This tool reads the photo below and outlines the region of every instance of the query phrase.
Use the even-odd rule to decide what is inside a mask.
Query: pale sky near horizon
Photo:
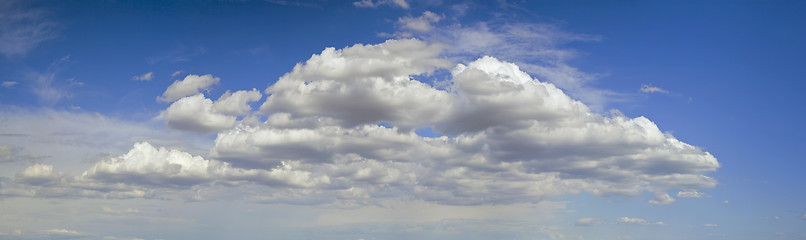
[[[646,239],[806,239],[806,194],[803,190],[806,149],[804,102],[806,4],[796,1],[620,1],[442,1],[438,0],[284,1],[32,1],[0,0],[0,239]]]

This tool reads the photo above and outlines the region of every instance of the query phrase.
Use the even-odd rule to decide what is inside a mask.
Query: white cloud
[[[378,7],[382,5],[395,5],[404,9],[409,9],[410,7],[406,0],[360,0],[362,1],[353,2],[353,5],[357,7],[368,8],[374,8]]]
[[[174,149],[156,148],[147,142],[142,142],[134,145],[132,149],[126,154],[101,161],[97,163],[82,174],[82,178],[91,179],[106,183],[120,183],[166,188],[187,187],[217,181],[251,181],[270,186],[303,187],[310,187],[328,183],[329,179],[325,177],[314,177],[308,172],[297,170],[290,164],[284,164],[268,171],[264,170],[233,168],[227,163],[214,160],[208,160]]]
[[[57,36],[59,26],[54,22],[49,20],[46,12],[36,9],[28,9],[25,1],[13,1],[0,1],[0,52],[6,56],[21,55],[25,54],[44,42],[53,39]]]
[[[36,164],[29,166],[15,175],[15,180],[22,183],[34,185],[42,185],[46,184],[51,183],[60,179],[64,175],[61,173],[55,172],[52,165],[42,164]]]
[[[709,227],[718,227],[718,224],[705,224],[702,226]]]
[[[426,32],[415,31],[411,33],[406,32],[394,34],[401,36],[413,35],[432,42],[451,43],[446,53],[450,57],[467,61],[486,55],[492,56],[516,63],[524,70],[546,82],[550,82],[563,89],[572,97],[583,100],[594,109],[601,110],[606,103],[618,98],[620,94],[610,91],[591,87],[589,83],[600,77],[596,74],[587,73],[570,65],[569,60],[573,59],[579,54],[575,50],[561,47],[564,43],[583,41],[597,41],[602,38],[596,36],[570,33],[563,31],[557,26],[549,24],[539,24],[526,22],[502,23],[506,21],[484,21],[473,23],[438,24]],[[397,24],[401,30],[407,30],[405,25]]]
[[[171,84],[161,96],[157,97],[157,100],[163,102],[172,102],[178,99],[200,93],[200,90],[205,90],[212,85],[219,83],[220,79],[209,74],[201,76],[192,74],[187,76],[182,80],[178,80]]]
[[[643,84],[639,90],[644,93],[669,93],[669,91],[654,86]]]
[[[184,97],[171,104],[162,114],[167,126],[173,128],[188,131],[204,133],[211,133],[226,129],[232,128],[236,123],[236,117],[222,114],[215,110],[213,101],[204,97],[201,93],[188,97]]]
[[[651,204],[660,205],[666,205],[671,204],[675,202],[675,199],[671,197],[668,193],[662,191],[658,191],[653,193],[653,195],[654,199],[647,201]]]
[[[184,72],[180,70],[178,70],[171,74],[171,77],[175,77]]]
[[[681,191],[677,193],[677,197],[688,198],[701,198],[705,196],[705,194],[697,191],[695,190],[688,190],[684,191]]]
[[[251,91],[247,91],[243,90],[232,93],[230,91],[226,91],[219,99],[215,101],[212,108],[221,113],[237,116],[244,115],[248,113],[252,110],[248,103],[257,101],[261,99],[262,95],[259,90],[253,89]]]
[[[409,79],[409,75],[428,73],[440,67],[449,67],[449,62],[437,57],[442,47],[438,45],[428,45],[418,40],[389,40],[383,44],[375,45],[357,45],[339,50],[328,48],[320,54],[315,55],[304,64],[298,64],[293,71],[283,76],[265,92],[271,95],[260,108],[261,112],[288,112],[294,117],[331,117],[345,126],[353,126],[370,123],[376,124],[381,120],[394,120],[394,124],[403,127],[412,127],[439,117],[443,108],[450,100],[447,94],[421,82]]]
[[[28,123],[22,118],[11,124],[26,133],[40,131],[42,139],[90,145],[127,145],[128,153],[118,156],[102,156],[79,177],[62,176],[53,166],[43,165],[18,173],[17,181],[2,180],[4,193],[13,192],[12,196],[67,197],[142,198],[229,186],[248,187],[255,185],[272,190],[244,197],[256,201],[300,204],[329,203],[351,206],[373,204],[390,199],[414,200],[447,205],[514,204],[539,202],[563,195],[586,192],[602,196],[612,195],[637,196],[647,191],[655,194],[652,204],[669,204],[675,201],[665,190],[714,188],[716,181],[702,174],[718,169],[719,164],[712,155],[662,132],[653,122],[644,117],[631,118],[616,112],[606,115],[591,112],[587,105],[570,97],[553,84],[539,81],[523,71],[518,65],[487,56],[456,66],[440,56],[444,46],[413,39],[387,41],[376,45],[356,45],[342,49],[329,48],[296,66],[266,90],[267,97],[259,110],[269,119],[262,123],[257,121],[249,104],[263,97],[257,90],[226,92],[215,102],[198,92],[221,80],[210,75],[201,76],[191,75],[171,85],[160,98],[166,101],[175,101],[160,115],[169,127],[200,132],[219,132],[207,157],[204,152],[153,147],[150,142],[139,142],[129,149],[131,142],[148,137],[133,134],[140,128],[119,128],[120,123],[100,116],[60,113],[39,117],[55,124],[77,124],[68,126]],[[75,129],[80,137],[60,139],[61,135],[46,131],[50,127],[57,129]],[[420,137],[414,130],[427,128],[447,136]],[[40,188],[26,190],[22,185],[36,176],[46,176],[45,180],[27,182],[41,184]],[[433,78],[433,84],[425,83],[421,78]]]
[[[3,81],[0,85],[1,86],[7,88],[11,88],[19,83],[15,81]]]
[[[398,23],[400,27],[404,29],[411,30],[419,32],[429,32],[434,27],[430,24],[439,22],[443,18],[441,16],[429,11],[425,11],[421,16],[417,17],[406,16],[404,17],[398,18]]]
[[[448,79],[437,79],[436,87],[420,82],[414,76],[444,68],[443,60],[437,59],[439,48],[414,40],[391,40],[378,45],[357,45],[340,50],[328,49],[297,66],[266,91],[269,95],[261,108],[262,112],[270,115],[267,123],[241,126],[219,133],[209,156],[241,167],[271,169],[288,160],[299,161],[302,168],[331,178],[331,189],[347,189],[352,186],[366,193],[355,196],[413,196],[420,199],[446,204],[508,203],[538,201],[557,196],[585,191],[599,195],[637,195],[644,191],[656,193],[652,204],[669,204],[675,201],[666,192],[648,186],[657,185],[664,189],[696,189],[713,187],[717,181],[701,174],[717,169],[720,165],[712,155],[660,131],[656,125],[644,117],[631,118],[615,113],[609,116],[591,113],[587,106],[571,98],[553,85],[535,80],[515,65],[489,57],[455,67]],[[430,126],[437,131],[454,137],[429,138],[416,135],[412,130]],[[371,163],[374,169],[358,170],[349,166],[361,162]],[[378,189],[378,184],[409,187]]]
[[[645,225],[665,225],[664,223],[659,221],[653,223],[646,220],[645,219],[637,218],[622,217],[617,220],[618,223],[628,224]]]
[[[137,75],[132,77],[132,80],[139,81],[151,81],[153,78],[154,73],[153,72],[149,72],[141,75]]]

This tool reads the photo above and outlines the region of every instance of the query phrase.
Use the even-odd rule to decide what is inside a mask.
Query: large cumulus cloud
[[[312,171],[332,175],[323,166],[347,167],[344,158],[368,159],[385,169],[402,169],[406,171],[377,171],[401,186],[392,189],[418,198],[451,204],[470,204],[536,201],[565,194],[588,192],[600,195],[637,195],[650,190],[656,197],[651,203],[670,203],[666,189],[696,189],[713,187],[716,182],[703,174],[717,169],[720,165],[712,155],[662,132],[653,122],[644,117],[630,118],[615,111],[605,115],[594,113],[584,104],[571,98],[555,85],[535,80],[514,64],[487,57],[448,69],[438,53],[439,47],[416,40],[391,40],[377,45],[357,45],[340,50],[328,49],[299,65],[266,90],[270,95],[260,109],[270,120],[255,126],[242,126],[219,133],[210,156],[240,166],[270,169],[287,160],[300,161]],[[449,70],[451,74],[431,85],[417,79],[441,69]],[[428,137],[415,134],[414,129],[430,128],[446,136]],[[343,178],[346,186],[364,186],[354,178]]]
[[[406,199],[453,205],[506,204],[536,202],[564,195],[586,192],[602,196],[613,195],[637,196],[649,192],[653,194],[652,204],[669,204],[675,201],[667,192],[673,189],[692,191],[715,186],[716,181],[704,174],[720,167],[715,157],[699,148],[682,142],[645,117],[628,117],[616,111],[606,114],[593,113],[586,104],[570,97],[554,85],[534,79],[514,64],[486,56],[465,64],[454,64],[439,55],[443,47],[412,39],[386,41],[376,45],[356,45],[342,49],[329,48],[298,65],[265,90],[267,96],[257,113],[248,104],[263,98],[256,90],[227,92],[215,102],[197,91],[219,80],[210,76],[196,76],[174,84],[163,97],[176,101],[162,113],[169,127],[199,132],[218,132],[208,156],[195,156],[175,149],[155,147],[146,142],[135,144],[129,153],[100,160],[76,178],[65,177],[48,166],[33,166],[18,174],[17,181],[4,180],[6,185],[67,183],[72,188],[147,196],[149,189],[185,189],[216,185],[265,187],[246,198],[267,202],[367,204],[380,199]],[[197,85],[195,78],[210,80]],[[265,121],[255,121],[260,114]]]

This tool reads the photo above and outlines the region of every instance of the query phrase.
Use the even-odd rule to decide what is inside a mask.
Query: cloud
[[[15,175],[15,180],[18,182],[33,185],[43,185],[47,184],[52,183],[59,180],[63,175],[63,173],[55,172],[52,165],[42,164],[35,164],[26,168],[20,172]]]
[[[376,8],[382,5],[394,5],[400,7],[404,9],[409,9],[410,7],[406,0],[360,0],[362,1],[353,2],[353,5],[357,7],[366,8]]]
[[[643,84],[639,90],[644,93],[669,93],[669,91],[654,86]]]
[[[215,110],[212,100],[206,98],[201,94],[197,94],[189,97],[184,97],[171,104],[163,113],[162,116],[165,120],[167,126],[173,128],[188,131],[204,133],[211,133],[230,128],[236,125],[236,117],[222,114]]]
[[[42,72],[31,71],[26,74],[28,79],[32,82],[31,87],[34,94],[38,97],[40,102],[49,105],[53,105],[60,101],[60,100],[72,97],[68,90],[68,87],[73,84],[72,80],[68,80],[69,85],[65,86],[65,84],[60,84],[56,81],[59,70],[63,64],[69,61],[69,56],[66,56],[50,64],[46,71]]]
[[[720,167],[713,155],[663,132],[646,117],[628,117],[616,112],[604,115],[591,112],[588,106],[572,98],[553,84],[539,81],[525,72],[516,64],[485,56],[467,63],[455,64],[440,55],[446,46],[403,38],[372,45],[359,44],[342,49],[328,48],[295,67],[265,90],[266,98],[256,113],[248,104],[263,98],[257,90],[226,92],[216,102],[198,92],[220,81],[212,76],[191,75],[171,85],[160,98],[164,101],[175,101],[160,115],[169,127],[200,132],[218,132],[213,145],[205,156],[204,150],[155,147],[146,135],[136,135],[137,128],[100,116],[54,112],[40,119],[58,119],[77,126],[61,126],[57,129],[73,129],[79,133],[52,133],[34,123],[26,123],[22,117],[11,125],[49,141],[67,141],[79,145],[127,145],[125,154],[99,156],[89,168],[63,170],[84,174],[29,182],[42,184],[36,188],[25,188],[27,176],[54,176],[56,169],[41,166],[19,172],[17,181],[1,180],[5,196],[108,198],[143,198],[182,195],[187,199],[205,199],[197,191],[237,187],[252,193],[243,198],[266,203],[360,205],[379,204],[387,200],[419,201],[443,205],[503,205],[541,202],[565,195],[586,192],[600,196],[637,196],[649,191],[655,195],[654,204],[670,204],[675,200],[665,191],[671,189],[701,189],[714,187],[717,181],[703,175]],[[416,133],[427,128],[436,135],[422,136]],[[257,121],[257,114],[265,115],[266,122]],[[187,144],[163,141],[160,145]],[[115,148],[106,152],[125,152]],[[6,129],[13,134],[20,130]]]
[[[648,221],[644,219],[638,218],[636,218],[622,217],[617,220],[618,223],[627,224],[646,225],[666,225],[662,222],[657,222],[653,223]]]
[[[668,193],[661,191],[657,191],[659,192],[654,192],[653,195],[654,199],[647,201],[651,204],[660,205],[666,205],[671,204],[675,202],[675,199],[671,197]]]
[[[603,222],[599,219],[593,218],[581,218],[577,220],[575,224],[577,226],[591,226],[600,224]]]
[[[429,11],[425,11],[420,17],[415,17],[407,16],[398,18],[398,23],[401,28],[414,31],[421,32],[427,32],[431,31],[433,27],[431,23],[439,22],[442,18],[441,16]]]
[[[563,89],[572,97],[580,99],[589,104],[594,109],[601,110],[606,103],[618,99],[621,95],[611,91],[591,87],[589,83],[595,81],[600,75],[587,73],[567,63],[580,54],[573,49],[562,47],[565,43],[599,41],[602,37],[591,35],[570,33],[562,30],[557,25],[526,22],[498,21],[492,20],[472,23],[462,23],[456,22],[449,24],[447,20],[436,25],[436,21],[430,22],[432,27],[427,32],[417,31],[410,32],[406,25],[398,24],[398,28],[404,31],[393,35],[408,37],[412,36],[425,39],[430,42],[450,43],[445,55],[458,60],[469,61],[482,56],[492,56],[516,63],[526,72],[546,82],[550,82]]]
[[[251,181],[270,186],[303,187],[310,187],[329,182],[327,177],[313,177],[307,172],[295,170],[291,164],[286,164],[268,171],[262,170],[250,170],[230,167],[228,163],[207,159],[174,149],[156,148],[147,142],[142,142],[134,145],[132,149],[126,154],[98,162],[83,173],[80,177],[95,180],[105,183],[121,183],[166,188],[180,188],[218,181]]]
[[[153,72],[149,72],[141,75],[137,75],[132,77],[132,80],[139,81],[151,81],[153,78]]]
[[[251,91],[241,90],[234,93],[227,91],[217,100],[213,103],[213,108],[217,111],[225,114],[237,116],[244,115],[248,114],[252,110],[248,103],[257,101],[262,98],[262,94],[256,89],[252,89]]]
[[[718,224],[705,224],[702,226],[709,227],[718,227]]]
[[[171,84],[161,96],[157,97],[157,100],[163,102],[172,102],[184,97],[199,94],[200,90],[204,90],[208,89],[211,85],[218,84],[220,79],[209,74],[200,76],[191,74],[187,76],[182,80],[178,80]]]
[[[2,81],[4,82],[0,83],[0,86],[7,88],[11,88],[19,83],[15,81]]]
[[[19,150],[20,149],[16,147],[11,145],[0,145],[0,163],[5,162],[11,162],[16,160]]]
[[[73,230],[61,229],[52,229],[48,230],[42,231],[43,234],[48,236],[48,237],[60,239],[64,239],[81,238],[93,236],[93,234],[86,233]]]
[[[705,196],[705,194],[697,191],[695,190],[688,190],[684,191],[681,191],[677,193],[677,197],[688,198],[701,198]]]
[[[24,6],[24,1],[12,1],[0,1],[0,53],[7,56],[24,55],[44,42],[56,38],[59,27],[55,22],[49,20],[46,12],[38,9],[29,9]]]
[[[431,85],[416,80],[417,76],[445,68],[445,61],[437,57],[441,48],[416,40],[392,40],[376,45],[357,45],[340,50],[328,49],[297,66],[265,91],[268,95],[260,110],[270,118],[264,123],[239,126],[219,133],[209,156],[240,167],[271,169],[288,160],[299,161],[302,169],[331,177],[332,189],[361,189],[369,195],[411,196],[428,201],[455,205],[528,202],[584,191],[600,195],[637,195],[646,190],[656,194],[653,204],[670,204],[675,200],[661,189],[671,188],[694,189],[714,187],[716,182],[702,173],[717,169],[719,164],[713,156],[660,131],[656,125],[644,117],[630,118],[617,113],[607,116],[591,113],[586,105],[569,97],[552,84],[535,80],[514,64],[487,57],[465,64],[457,64],[444,79],[438,79]],[[413,130],[427,127],[446,135],[436,138],[419,136]],[[348,166],[371,163],[374,169],[354,170]],[[378,189],[377,184],[408,187]]]

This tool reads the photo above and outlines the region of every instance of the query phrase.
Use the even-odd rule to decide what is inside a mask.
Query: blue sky
[[[806,193],[799,188],[805,166],[803,94],[806,5],[795,1],[674,2],[504,1],[417,1],[411,0],[134,2],[102,1],[11,1],[0,2],[0,231],[0,239],[670,239],[806,239]]]

